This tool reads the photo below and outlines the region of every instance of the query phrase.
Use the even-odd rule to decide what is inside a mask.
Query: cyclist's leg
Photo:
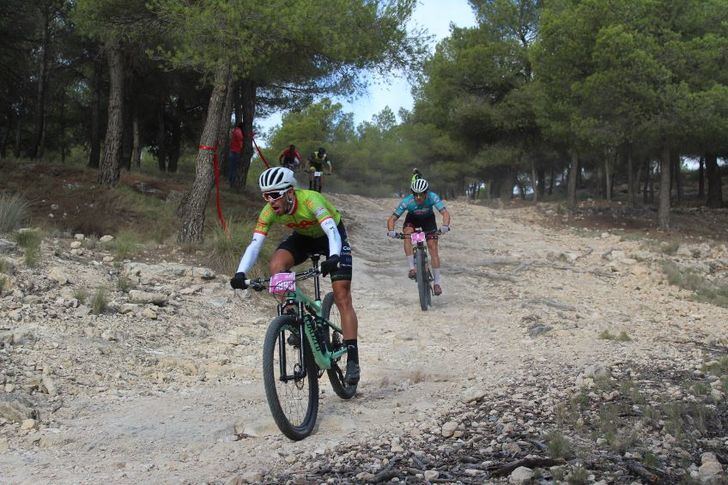
[[[352,262],[351,250],[343,223],[339,222],[338,227],[342,243],[338,269],[331,274],[332,287],[335,302],[341,316],[342,330],[344,341],[347,347],[347,366],[345,380],[350,386],[358,383],[360,376],[357,336],[358,330],[358,319],[353,306],[351,294]],[[328,238],[326,238],[326,247],[328,250]]]

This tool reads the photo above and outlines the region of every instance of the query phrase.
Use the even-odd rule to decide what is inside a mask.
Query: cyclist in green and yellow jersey
[[[357,332],[358,322],[351,298],[352,260],[351,250],[340,213],[323,195],[314,191],[297,189],[293,171],[284,167],[274,167],[266,170],[259,176],[259,186],[266,204],[259,215],[251,242],[245,250],[236,273],[229,283],[236,289],[246,289],[246,274],[254,265],[271,225],[275,223],[283,224],[293,230],[292,234],[280,244],[269,262],[270,275],[289,271],[294,266],[303,262],[313,253],[325,254],[329,257],[321,263],[321,274],[325,276],[330,274],[335,302],[340,313],[344,340],[347,347],[347,366],[345,380],[350,385],[356,385],[361,377],[358,359]]]

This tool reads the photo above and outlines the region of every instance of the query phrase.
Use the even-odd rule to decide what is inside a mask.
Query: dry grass
[[[30,212],[29,204],[24,198],[19,195],[15,194],[0,193],[0,233],[8,233],[13,231],[20,227],[29,220]]]
[[[28,230],[21,230],[15,234],[15,239],[17,243],[24,251],[24,262],[29,267],[35,267],[40,263],[41,249],[41,243],[43,236],[40,230],[32,229]]]
[[[598,335],[600,339],[617,341],[622,342],[627,342],[633,340],[629,336],[625,331],[621,331],[618,335],[612,334],[609,330],[605,330]]]
[[[107,291],[104,287],[99,287],[95,293],[91,301],[91,313],[98,315],[104,313],[108,307],[108,300]]]
[[[662,268],[667,277],[669,283],[682,289],[688,290],[694,292],[694,299],[701,302],[708,303],[721,307],[728,308],[728,287],[714,283],[693,270],[680,268],[678,265],[671,261],[666,261],[662,263]]]

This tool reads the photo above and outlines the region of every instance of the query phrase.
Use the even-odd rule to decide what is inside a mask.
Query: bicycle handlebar
[[[401,232],[397,232],[394,238],[395,239],[402,239],[411,238],[411,232],[410,234],[406,234]],[[425,236],[436,235],[443,235],[439,228],[438,230],[434,231],[427,232]]]
[[[245,280],[245,284],[252,289],[259,292],[267,289],[270,278],[261,277],[256,279],[249,280]],[[321,273],[320,269],[311,268],[303,272],[295,274],[295,280],[298,281],[304,280],[315,276]]]

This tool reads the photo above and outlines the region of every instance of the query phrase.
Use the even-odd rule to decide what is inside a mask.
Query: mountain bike
[[[435,237],[441,234],[439,230],[426,233],[420,228],[416,228],[412,234],[397,233],[396,238],[401,239],[410,238],[413,245],[416,275],[415,280],[417,284],[420,304],[422,311],[427,311],[432,304],[432,296],[434,292],[432,283],[434,279],[431,272],[427,250],[426,239]]]
[[[267,290],[283,300],[278,305],[277,317],[272,320],[265,335],[263,349],[263,375],[266,398],[274,420],[281,432],[292,440],[300,440],[311,434],[315,426],[318,410],[319,378],[326,372],[334,392],[342,399],[350,399],[355,395],[357,386],[346,384],[345,377],[347,347],[343,340],[339,313],[334,301],[333,291],[328,293],[321,300],[319,259],[321,255],[311,255],[312,267],[301,273],[281,273],[268,277],[245,281],[255,291]],[[313,278],[314,298],[309,298],[295,283]]]
[[[321,193],[322,189],[322,177],[326,175],[326,176],[331,175],[330,173],[317,170],[310,173],[310,181],[309,186],[310,190],[313,190]]]

